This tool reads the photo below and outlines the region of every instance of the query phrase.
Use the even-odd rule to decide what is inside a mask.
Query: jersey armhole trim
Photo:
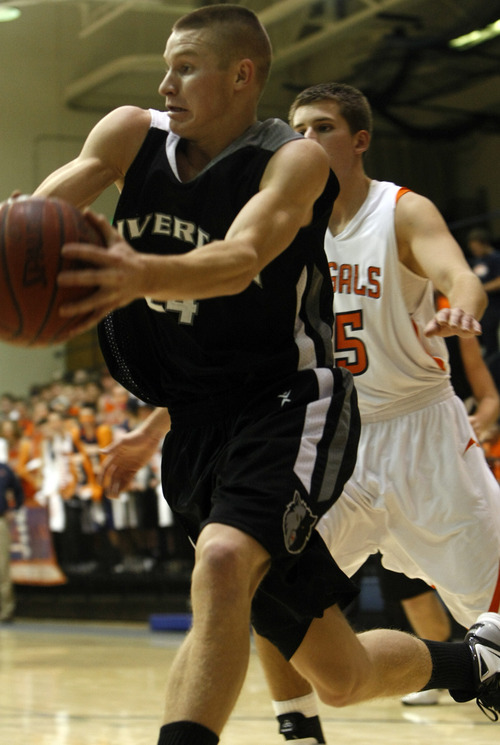
[[[407,193],[411,193],[413,191],[412,190],[406,187],[400,187],[396,195],[395,201],[396,205],[397,203],[402,196]]]

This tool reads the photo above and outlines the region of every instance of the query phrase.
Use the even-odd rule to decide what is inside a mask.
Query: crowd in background
[[[26,399],[6,393],[0,396],[0,462],[7,462],[20,477],[25,496],[25,505],[45,506],[57,561],[67,573],[89,573],[94,571],[127,572],[150,572],[165,562],[190,562],[192,551],[161,493],[160,480],[160,450],[147,466],[140,470],[130,488],[116,499],[109,499],[100,483],[99,474],[106,447],[137,426],[152,409],[132,396],[104,370],[96,372],[78,370],[55,381],[33,387]]]

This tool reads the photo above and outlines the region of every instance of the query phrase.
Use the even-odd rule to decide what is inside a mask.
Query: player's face
[[[167,68],[166,74],[159,88],[159,93],[165,97],[165,107],[168,112],[172,131],[185,138],[196,140],[209,136],[211,132],[217,132],[227,119],[228,107],[233,89],[234,75],[231,69],[221,69],[219,59],[206,31],[202,30],[186,30],[172,33],[168,40],[164,56]]]
[[[352,134],[346,121],[340,113],[339,105],[335,101],[325,100],[297,108],[294,114],[292,124],[293,129],[302,134],[307,138],[316,140],[324,149],[329,156],[331,166],[337,175],[349,168],[354,161],[354,156],[356,136]]]

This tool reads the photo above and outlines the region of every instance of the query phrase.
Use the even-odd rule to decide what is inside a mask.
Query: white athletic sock
[[[318,708],[315,694],[313,692],[304,696],[283,701],[272,701],[274,712],[276,716],[296,712],[302,713],[306,718],[317,716],[318,714]]]

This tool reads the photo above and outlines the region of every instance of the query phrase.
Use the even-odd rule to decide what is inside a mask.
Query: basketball
[[[61,253],[62,246],[69,242],[81,242],[105,245],[102,237],[86,219],[83,213],[64,200],[56,198],[32,197],[21,197],[0,203],[0,292],[1,302],[0,325],[0,340],[11,344],[28,347],[56,345],[66,340],[75,326],[87,316],[63,317],[58,314],[61,304],[82,299],[93,292],[95,288],[59,287],[56,280],[62,270],[81,268],[85,266],[82,262],[66,259]]]

